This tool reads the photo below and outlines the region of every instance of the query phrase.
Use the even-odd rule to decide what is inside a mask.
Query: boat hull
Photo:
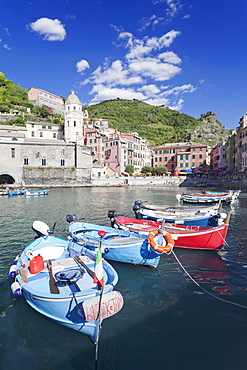
[[[177,248],[197,250],[214,250],[221,249],[225,242],[226,237],[228,229],[228,224],[223,224],[223,225],[211,228],[210,227],[188,226],[184,226],[172,224],[168,224],[162,223],[145,220],[138,220],[119,216],[114,219],[116,227],[122,228],[126,229],[127,228],[131,231],[136,233],[148,235],[154,228],[161,228],[170,233],[174,240],[174,247]]]
[[[69,227],[69,231],[72,238],[77,242],[84,243],[86,247],[93,250],[99,246],[100,238],[97,232],[103,230],[108,234],[101,240],[103,256],[106,259],[114,261],[146,266],[150,268],[156,268],[159,262],[161,253],[154,250],[150,245],[145,235],[136,235],[138,234],[113,229],[113,228],[86,223],[74,222]]]
[[[20,285],[25,299],[30,306],[38,312],[58,323],[62,325],[82,333],[88,335],[93,343],[97,342],[99,338],[99,327],[104,318],[109,317],[119,311],[124,303],[121,294],[113,290],[118,280],[117,272],[104,260],[102,260],[104,281],[104,289],[100,290],[93,280],[96,255],[95,253],[77,244],[67,240],[50,236],[41,236],[27,246],[18,258],[16,266],[17,274],[15,278],[16,282]],[[74,276],[79,275],[76,280],[64,280],[65,274]],[[48,260],[52,261],[52,273],[49,269],[47,262]],[[83,266],[73,258],[76,254]],[[41,260],[45,261],[41,267],[36,262]],[[105,308],[113,306],[112,310]],[[99,301],[101,304],[99,313]]]

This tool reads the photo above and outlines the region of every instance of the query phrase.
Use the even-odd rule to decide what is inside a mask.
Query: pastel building
[[[38,88],[33,87],[29,90],[28,94],[28,98],[30,102],[34,104],[35,107],[41,107],[45,105],[53,109],[53,112],[56,113],[63,115],[64,111],[64,102],[63,98],[60,97],[46,91]]]
[[[207,145],[201,144],[194,142],[187,142],[185,143],[168,143],[161,146],[152,147],[153,153],[154,151],[152,165],[153,167],[164,166],[166,167],[168,172],[174,173],[176,171],[178,172],[183,170],[190,169],[197,167],[202,167],[200,168],[206,169],[206,161],[208,153]]]

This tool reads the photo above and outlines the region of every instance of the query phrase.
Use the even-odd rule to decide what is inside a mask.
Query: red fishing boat
[[[159,229],[161,233],[164,231],[168,232],[172,237],[174,241],[174,247],[181,248],[199,250],[215,250],[220,249],[224,245],[228,229],[230,218],[230,213],[228,213],[225,223],[219,226],[213,227],[187,226],[167,223],[163,222],[163,223],[147,220],[142,220],[114,215],[116,216],[110,217],[109,212],[108,215],[111,219],[112,227],[127,230],[141,234],[149,235],[150,232],[155,229]]]

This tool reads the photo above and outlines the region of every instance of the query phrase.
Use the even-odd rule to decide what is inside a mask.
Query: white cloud
[[[0,40],[0,46],[1,46],[7,50],[11,50],[12,48],[7,44],[2,42],[4,41],[1,39]]]
[[[80,60],[80,61],[76,63],[77,72],[83,74],[83,71],[88,68],[90,67],[88,62],[85,60],[84,59]]]
[[[143,101],[145,98],[145,94],[144,96],[141,92],[137,92],[131,89],[119,88],[109,88],[102,85],[96,87],[90,92],[93,93],[97,91],[97,93],[91,101],[91,105],[92,103],[94,104],[101,101],[115,99],[117,98],[130,100],[135,99],[133,98]]]
[[[165,96],[172,95],[177,95],[187,93],[193,93],[196,89],[193,85],[189,84],[185,84],[185,85],[175,87],[165,91],[164,94]]]
[[[156,85],[152,84],[150,85],[146,85],[140,88],[141,89],[139,90],[144,92],[146,96],[153,96],[159,93],[160,91],[160,90]]]
[[[154,0],[153,3],[155,5],[159,4],[163,4],[163,2],[167,6],[165,10],[166,11],[167,21],[168,21],[175,17],[175,16],[179,11],[182,7],[181,1],[179,0]]]
[[[30,24],[29,26],[31,30],[36,32],[40,35],[43,36],[43,39],[49,41],[62,41],[65,39],[66,35],[66,31],[64,25],[57,19],[51,20],[53,19],[45,18],[41,18],[36,21]]]
[[[146,58],[140,61],[138,60],[131,61],[129,64],[129,67],[132,72],[137,73],[138,73],[143,76],[146,77],[153,79],[156,81],[163,81],[168,80],[175,76],[176,75],[181,72],[181,68],[178,67],[172,64],[166,63],[162,63],[159,59],[153,58]]]
[[[173,105],[169,105],[168,108],[179,111],[180,110],[182,109],[184,101],[183,99],[180,99],[176,104],[172,106]]]
[[[118,59],[114,61],[106,60],[94,70],[88,78],[81,82],[81,85],[92,84],[90,94],[92,98],[89,104],[94,104],[106,100],[119,98],[128,100],[137,99],[153,105],[163,105],[175,109],[181,109],[183,102],[181,95],[195,91],[194,85],[187,84],[172,87],[161,83],[164,81],[168,81],[177,75],[181,73],[182,69],[181,65],[182,61],[177,54],[170,50],[165,50],[166,48],[170,49],[173,42],[181,33],[178,31],[172,30],[159,37],[150,37],[146,36],[141,39],[136,38],[132,33],[113,28],[118,32],[118,47],[122,47],[127,50],[122,60]]]
[[[165,62],[175,64],[180,64],[182,61],[176,54],[170,51],[166,52],[165,52],[161,54],[159,54],[159,58],[164,60]]]

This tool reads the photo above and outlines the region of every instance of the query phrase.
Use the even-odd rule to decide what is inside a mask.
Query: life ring
[[[152,248],[161,253],[168,252],[170,252],[173,248],[174,244],[174,240],[172,238],[171,234],[170,234],[164,230],[155,229],[150,232],[148,236],[148,240]],[[163,237],[166,241],[166,245],[162,246],[159,245],[155,242],[154,237],[159,233],[163,234]]]

